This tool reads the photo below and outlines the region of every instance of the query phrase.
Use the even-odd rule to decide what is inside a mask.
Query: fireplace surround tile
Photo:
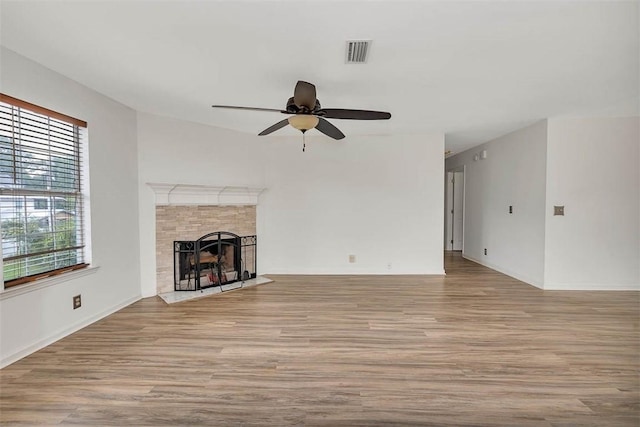
[[[159,294],[173,291],[173,242],[177,240],[195,240],[206,234],[217,231],[226,231],[241,235],[256,235],[256,205],[230,206],[176,205],[156,205],[156,274],[157,290]]]

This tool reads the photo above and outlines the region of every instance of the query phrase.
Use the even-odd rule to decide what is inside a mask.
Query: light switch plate
[[[564,216],[564,206],[554,206],[554,216]]]

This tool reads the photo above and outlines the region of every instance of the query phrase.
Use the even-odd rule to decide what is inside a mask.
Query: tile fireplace
[[[142,266],[154,266],[153,274],[156,294],[174,292],[177,279],[182,287],[186,288],[194,284],[193,270],[190,284],[188,276],[184,279],[176,278],[175,269],[179,272],[185,267],[174,267],[174,242],[178,241],[193,242],[213,231],[222,230],[242,238],[256,235],[256,211],[259,194],[265,189],[257,188],[182,184],[146,183],[155,195],[155,215],[148,215],[154,226],[149,227],[148,223],[143,223],[141,227],[152,232],[153,238],[155,263],[146,263]],[[240,279],[245,270],[251,270],[235,265],[224,267],[230,270],[226,275],[227,281]],[[215,274],[205,274],[201,267],[199,280],[202,286],[208,286],[219,277]],[[252,261],[247,260],[248,256],[241,255],[243,261],[251,265]],[[225,259],[236,259],[235,255],[229,257],[225,255]],[[210,291],[218,289],[211,285]],[[209,253],[211,257],[218,254]]]

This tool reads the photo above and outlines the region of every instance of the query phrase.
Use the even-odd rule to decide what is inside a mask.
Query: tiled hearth
[[[241,282],[237,282],[227,285],[222,285],[222,289],[217,286],[195,291],[173,291],[159,294],[158,296],[168,304],[178,303],[195,299],[228,292],[240,289],[244,289],[272,282],[272,280],[262,276],[258,276],[258,277]]]

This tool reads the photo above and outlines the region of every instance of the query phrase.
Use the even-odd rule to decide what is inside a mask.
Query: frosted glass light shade
[[[305,114],[300,114],[289,117],[288,120],[289,124],[293,127],[301,131],[305,131],[310,129],[315,128],[319,121],[317,117],[313,115]]]

